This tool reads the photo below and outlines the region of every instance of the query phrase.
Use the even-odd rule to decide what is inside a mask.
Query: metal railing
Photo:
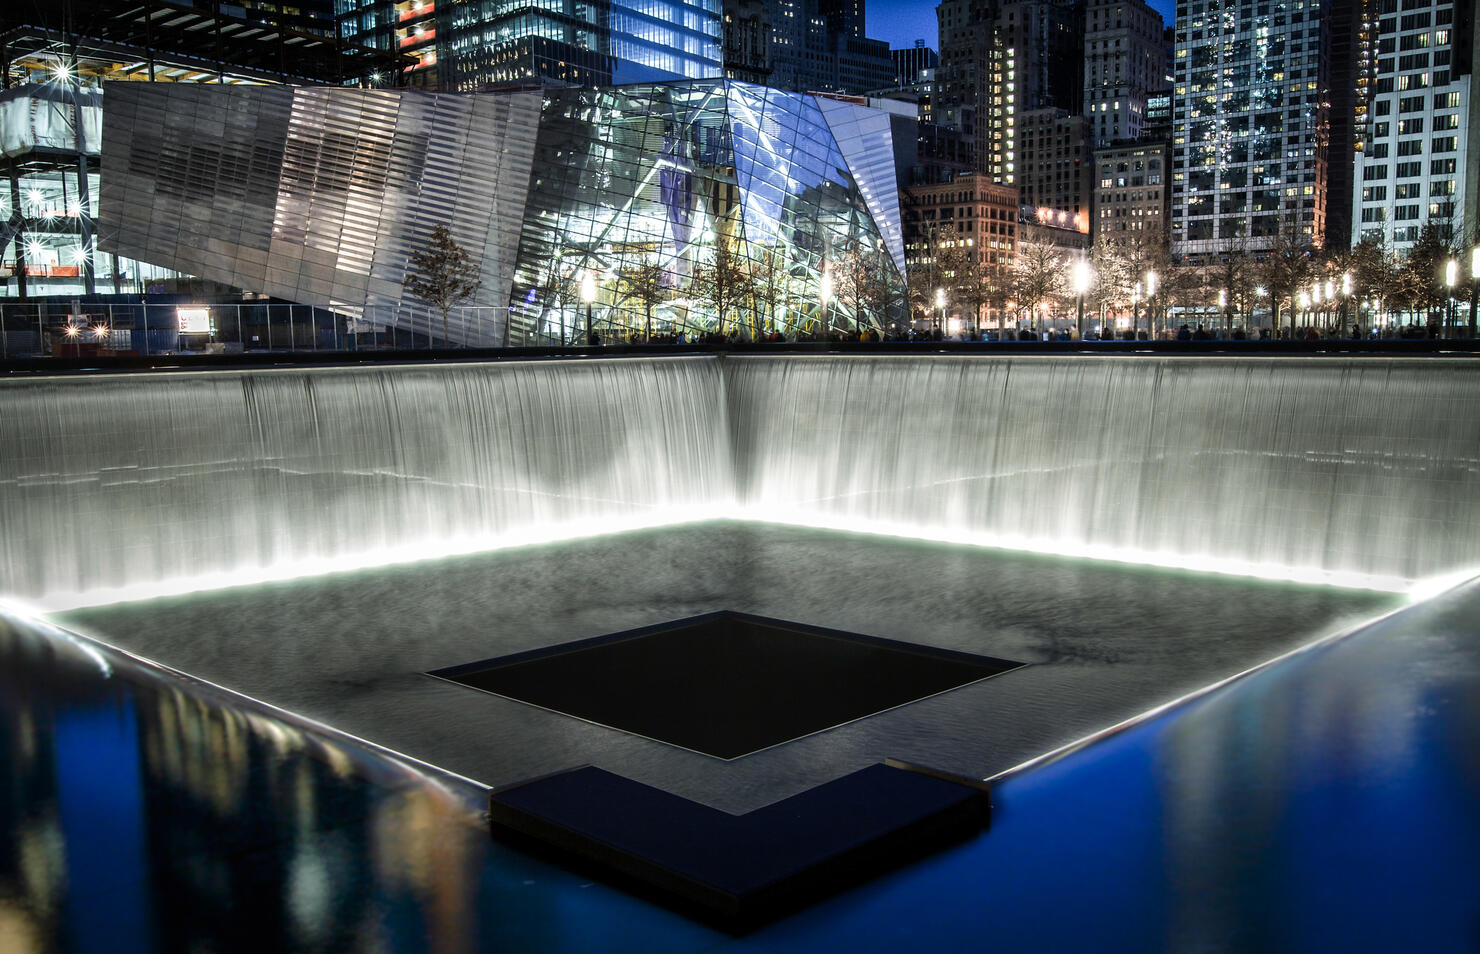
[[[324,306],[268,302],[200,305],[188,302],[90,301],[0,301],[0,358],[71,357],[119,355],[216,354],[255,352],[291,352],[437,349],[450,346],[442,334],[440,316],[430,321],[392,312],[383,314],[367,310],[353,317]],[[493,328],[492,319],[503,317],[503,309],[466,307],[452,311],[448,325],[454,329]],[[503,344],[490,334],[482,344]]]

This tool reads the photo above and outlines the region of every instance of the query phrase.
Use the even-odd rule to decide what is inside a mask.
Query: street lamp
[[[1446,324],[1447,328],[1452,328],[1454,323],[1453,319],[1454,305],[1453,291],[1458,279],[1458,263],[1456,259],[1450,258],[1445,265],[1445,282],[1447,289],[1448,313]]]
[[[580,287],[580,295],[586,306],[585,323],[585,330],[587,345],[595,344],[592,325],[592,306],[596,297],[596,286],[594,274],[588,269],[583,276]]]
[[[1077,321],[1079,339],[1084,339],[1084,295],[1089,290],[1092,279],[1092,273],[1089,261],[1080,258],[1075,264],[1073,272],[1073,282],[1077,297]]]
[[[1342,295],[1343,297],[1341,309],[1343,321],[1343,326],[1346,322],[1347,314],[1351,304],[1352,288],[1352,277],[1350,271],[1343,272],[1342,281]],[[1353,318],[1352,324],[1353,328],[1357,328],[1359,315]],[[1360,333],[1356,336],[1360,337]]]
[[[825,339],[827,330],[826,321],[826,313],[827,305],[833,294],[833,280],[829,269],[825,267],[820,278],[819,291],[820,311],[821,319],[819,331],[819,336]]]
[[[1148,308],[1147,316],[1148,320],[1148,340],[1155,340],[1155,311],[1153,300],[1156,294],[1158,278],[1157,272],[1149,269],[1146,275],[1146,297]]]
[[[944,289],[937,287],[935,295],[935,303],[940,315],[938,325],[943,337],[945,326],[945,312],[946,302]]]
[[[1471,270],[1471,300],[1469,334],[1472,339],[1477,336],[1477,294],[1480,294],[1480,243],[1472,249]]]

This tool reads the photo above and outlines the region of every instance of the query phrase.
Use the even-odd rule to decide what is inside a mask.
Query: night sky
[[[865,0],[866,34],[870,38],[886,40],[892,48],[911,47],[916,39],[923,39],[928,47],[939,50],[935,9],[936,3],[925,0]],[[1157,10],[1168,24],[1174,22],[1175,0],[1148,0],[1153,9]]]

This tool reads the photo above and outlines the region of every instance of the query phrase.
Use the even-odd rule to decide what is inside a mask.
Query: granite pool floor
[[[732,813],[744,812],[892,757],[974,777],[987,777],[1399,605],[1396,596],[1148,569],[818,530],[724,522],[629,533],[418,564],[75,611],[57,619],[73,630],[483,784],[497,785],[589,763]],[[725,609],[1024,662],[1022,668],[728,762],[430,677],[428,671]]]

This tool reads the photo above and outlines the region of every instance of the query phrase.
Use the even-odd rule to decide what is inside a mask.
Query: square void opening
[[[434,671],[430,675],[723,759],[731,759],[930,696],[1018,667],[1020,663],[730,612],[723,612]]]

